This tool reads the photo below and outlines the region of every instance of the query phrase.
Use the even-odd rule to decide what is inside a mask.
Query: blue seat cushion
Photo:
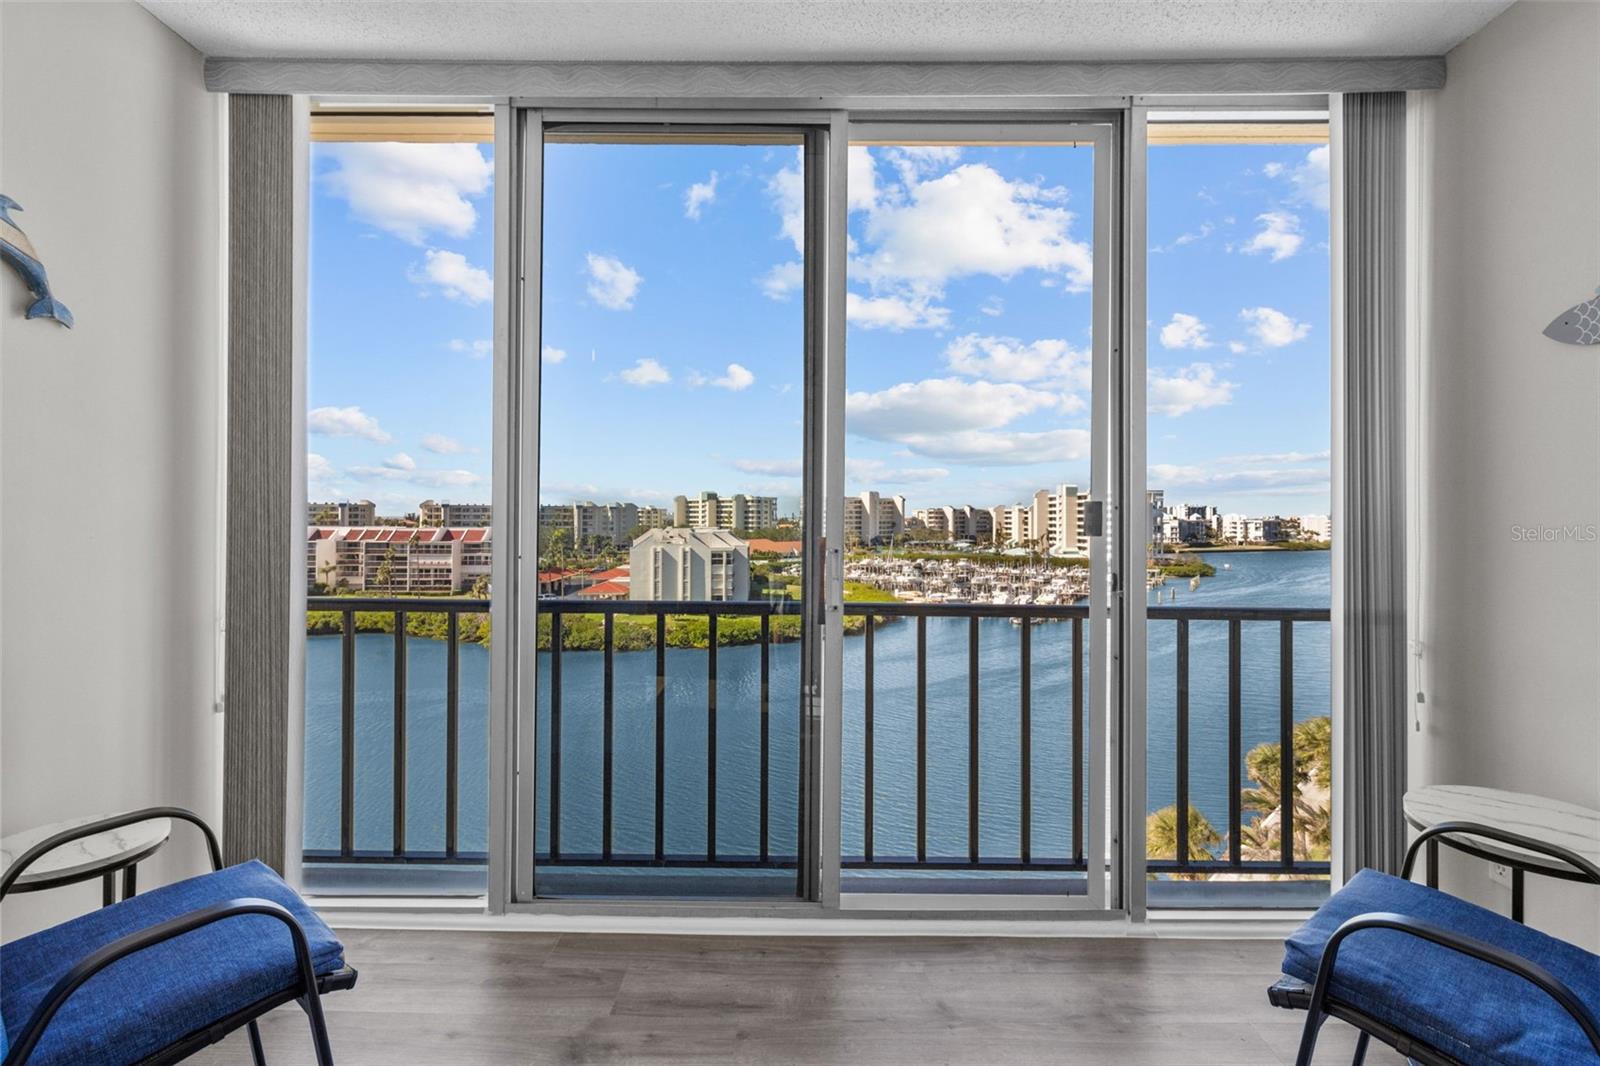
[[[1377,929],[1356,932],[1341,943],[1329,989],[1330,995],[1470,1066],[1600,1062],[1583,1031],[1565,1010],[1547,994],[1514,973],[1398,931]],[[1327,940],[1345,920],[1370,912],[1396,912],[1493,945],[1540,966],[1567,985],[1592,1012],[1600,1013],[1600,957],[1456,897],[1372,870],[1363,870],[1327,901],[1286,943],[1284,973],[1313,984]]]
[[[259,914],[224,919],[121,959],[87,981],[61,1006],[29,1060],[29,1064],[124,1064],[138,1061],[191,1033],[297,984],[298,972],[290,931],[280,920]],[[317,975],[329,974],[343,967],[343,948],[330,929],[286,883],[261,862],[255,860],[156,889],[0,947],[0,1016],[14,1044],[38,1005],[64,973],[94,951],[122,937],[200,908],[242,897],[264,898],[287,907],[305,931]]]

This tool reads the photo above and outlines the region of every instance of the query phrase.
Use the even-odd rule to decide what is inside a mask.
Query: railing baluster
[[[1189,622],[1181,618],[1176,621],[1176,641],[1175,778],[1176,862],[1185,866],[1191,858],[1189,835],[1190,813],[1189,780],[1189,691],[1190,670],[1189,661]]]
[[[706,792],[707,796],[706,855],[708,861],[714,862],[716,858],[717,786],[717,666],[718,620],[715,611],[708,614],[707,705],[707,759]]]
[[[863,817],[863,855],[866,862],[873,860],[874,791],[874,618],[869,613],[865,618],[863,655],[864,659],[864,703],[863,742],[864,746]]]
[[[1020,741],[1020,798],[1019,837],[1021,862],[1025,865],[1031,863],[1031,819],[1032,815],[1031,746],[1031,638],[1032,616],[1023,614],[1020,636],[1020,696],[1019,719]]]
[[[1173,815],[1178,821],[1178,852],[1174,856],[1180,865],[1189,863],[1189,618],[1178,618],[1178,706],[1176,710],[1176,732],[1178,736],[1178,751],[1176,755],[1176,794],[1173,798]]]
[[[1293,622],[1286,620],[1280,622],[1280,719],[1279,723],[1280,743],[1280,861],[1285,868],[1292,868],[1295,860],[1294,835],[1294,813],[1296,794],[1294,739],[1293,648]]]
[[[1241,772],[1242,750],[1241,669],[1241,621],[1236,618],[1228,621],[1228,755],[1229,819],[1230,863],[1237,868],[1242,861],[1242,779]]]
[[[602,860],[610,861],[613,849],[613,756],[614,734],[614,615],[608,612],[603,617],[603,668],[602,701],[603,738],[602,807]]]
[[[969,684],[968,743],[968,841],[969,863],[978,865],[980,854],[979,809],[979,619],[975,615],[969,620],[968,677]]]
[[[447,646],[446,765],[447,771],[446,790],[446,856],[453,859],[458,855],[459,793],[459,683],[460,666],[459,643],[459,614],[454,609],[447,613]]]
[[[341,855],[348,856],[354,852],[355,752],[356,723],[355,716],[356,676],[355,614],[352,609],[342,611],[341,677],[341,832],[340,847]]]
[[[917,636],[916,669],[917,757],[917,863],[926,863],[927,855],[927,638],[926,616],[919,615],[916,620]]]
[[[558,609],[551,612],[550,638],[551,670],[549,743],[549,824],[550,858],[557,861],[561,857],[560,835],[561,772],[561,676],[563,633],[563,615]]]
[[[771,615],[763,612],[760,619],[760,667],[759,700],[760,754],[759,785],[760,789],[759,810],[759,858],[762,863],[769,861],[769,829],[770,807],[769,785],[770,763],[770,670]]]
[[[408,664],[407,611],[397,610],[394,616],[394,665],[392,802],[392,852],[397,857],[403,855],[406,849],[406,834],[405,825],[407,781],[406,693]]]
[[[666,713],[666,633],[667,617],[664,613],[656,615],[655,641],[656,647],[655,761],[654,787],[654,849],[656,862],[663,862],[665,857],[664,836],[665,747]]]
[[[1082,617],[1072,618],[1072,692],[1071,701],[1072,737],[1072,853],[1075,864],[1084,861],[1083,821],[1084,788],[1083,671],[1083,634]]]

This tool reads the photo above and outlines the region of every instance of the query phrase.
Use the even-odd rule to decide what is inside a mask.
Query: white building
[[[726,530],[709,528],[693,529],[675,527],[647,531],[634,542],[630,551],[629,598],[634,600],[711,601],[746,600],[749,595],[749,549],[747,543]]]
[[[321,503],[308,503],[307,518],[310,523],[332,526],[370,526],[376,524],[376,511],[375,504],[369,500]]]
[[[490,576],[492,560],[491,530],[485,527],[416,529],[395,526],[343,527],[314,526],[309,528],[306,553],[307,587],[313,589],[320,585],[331,590],[376,591],[395,594],[418,593],[445,593],[469,589],[478,578]]]
[[[749,496],[740,493],[724,498],[713,492],[703,492],[693,499],[679,494],[674,501],[672,526],[698,529],[717,528],[744,532],[777,527],[777,497]]]
[[[492,505],[488,503],[468,503],[460,504],[447,501],[423,500],[418,507],[419,524],[424,527],[482,527],[492,525]]]
[[[1300,515],[1300,527],[1303,535],[1308,538],[1326,542],[1332,541],[1332,533],[1331,516],[1323,514]]]
[[[856,543],[867,545],[888,543],[907,527],[906,499],[903,495],[881,496],[877,491],[866,491],[855,497],[846,497],[843,504],[844,535],[848,543],[854,538]]]

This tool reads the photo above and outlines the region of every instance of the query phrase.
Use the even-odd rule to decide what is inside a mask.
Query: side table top
[[[1451,821],[1470,822],[1491,826],[1562,847],[1600,866],[1600,811],[1541,796],[1476,786],[1434,785],[1408,791],[1403,800],[1404,815],[1414,827],[1423,828]],[[1554,859],[1504,843],[1473,837],[1465,837],[1476,849],[1530,866],[1558,867]]]
[[[45,881],[88,876],[98,871],[114,869],[130,857],[148,854],[163,844],[170,836],[171,824],[168,818],[154,818],[63,844],[33,862],[15,883],[18,888]],[[6,870],[31,847],[53,835],[67,829],[99,820],[103,816],[91,816],[40,826],[0,839],[0,872]]]

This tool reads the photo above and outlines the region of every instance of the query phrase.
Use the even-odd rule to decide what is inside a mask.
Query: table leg
[[[102,906],[107,907],[117,902],[116,894],[115,873],[109,872],[102,876]]]
[[[122,881],[122,899],[126,900],[132,898],[136,893],[136,872],[137,862],[124,867]]]
[[[1427,853],[1427,887],[1438,889],[1440,855],[1437,837],[1429,839],[1426,845]]]
[[[1520,923],[1524,922],[1524,869],[1518,865],[1511,868],[1512,916],[1513,920]]]

